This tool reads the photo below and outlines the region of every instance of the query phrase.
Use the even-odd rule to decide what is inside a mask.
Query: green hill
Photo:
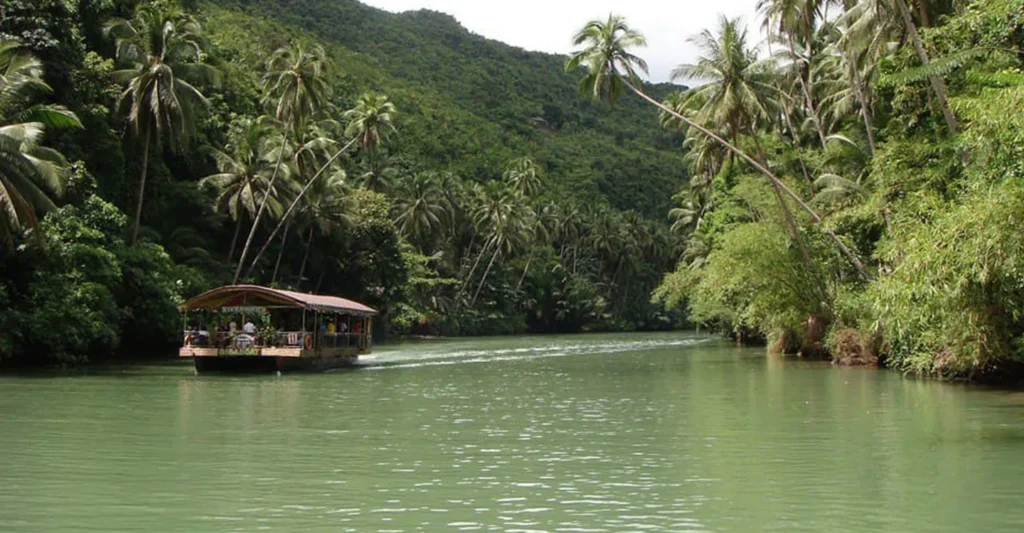
[[[426,10],[394,14],[350,0],[311,0],[288,2],[269,0],[220,0],[203,9],[205,30],[223,53],[240,55],[256,68],[272,49],[294,37],[328,45],[350,97],[369,88],[387,93],[402,111],[394,150],[434,166],[447,166],[464,177],[486,180],[498,177],[509,159],[529,154],[542,164],[554,183],[576,194],[603,194],[617,209],[636,209],[649,218],[664,220],[671,196],[686,182],[686,171],[680,162],[679,139],[655,127],[658,114],[635,98],[623,98],[615,108],[588,101],[579,94],[577,74],[565,73],[563,56],[527,51],[473,34],[448,15]],[[667,84],[648,88],[659,97],[678,87]]]

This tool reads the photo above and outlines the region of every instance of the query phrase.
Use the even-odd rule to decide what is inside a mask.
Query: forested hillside
[[[564,72],[564,57],[528,52],[470,34],[448,15],[429,12],[391,14],[350,1],[250,2],[5,0],[0,28],[5,158],[3,247],[0,251],[0,358],[38,362],[104,358],[115,353],[160,353],[181,338],[175,304],[201,291],[224,283],[249,282],[348,296],[381,309],[380,333],[470,334],[671,327],[679,320],[648,297],[678,253],[665,216],[673,194],[687,183],[678,134],[650,127],[658,113],[632,100],[613,107],[579,97],[579,75]],[[678,87],[648,87],[662,96]]]
[[[336,85],[338,92],[351,98],[370,88],[387,94],[402,112],[392,150],[469,178],[486,181],[503,172],[509,160],[529,154],[551,177],[552,186],[563,187],[574,195],[600,193],[620,210],[637,210],[649,218],[664,219],[672,196],[686,181],[686,168],[680,164],[679,135],[650,127],[658,113],[632,98],[613,106],[579,97],[578,75],[564,71],[565,57],[522,50],[470,33],[449,15],[425,10],[395,14],[370,7],[353,0],[317,0],[298,2],[219,0],[202,12],[205,29],[219,49],[241,54],[254,67],[271,49],[294,38],[306,38],[327,45],[344,80]],[[678,87],[667,84],[651,88],[653,94],[662,98]]]

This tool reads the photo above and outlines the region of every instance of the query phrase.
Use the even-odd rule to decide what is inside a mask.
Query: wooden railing
[[[285,348],[312,349],[316,347],[325,348],[366,348],[369,340],[365,334],[352,332],[340,333],[292,331],[275,333],[270,341],[262,334],[258,332],[252,335],[240,332],[231,333],[227,332],[213,332],[203,335],[196,331],[184,331],[184,346],[241,349],[274,347]]]

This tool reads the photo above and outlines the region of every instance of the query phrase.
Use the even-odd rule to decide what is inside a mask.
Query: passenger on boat
[[[249,335],[254,335],[256,332],[256,328],[254,324],[250,320],[245,323],[243,327],[243,332]]]
[[[328,323],[326,333],[334,335],[337,331],[336,326],[334,321],[333,320]]]

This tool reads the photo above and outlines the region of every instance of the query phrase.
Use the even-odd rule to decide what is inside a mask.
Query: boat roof
[[[180,310],[210,310],[233,306],[284,306],[300,308],[320,312],[331,312],[354,315],[369,316],[377,314],[377,311],[361,303],[338,297],[303,293],[254,285],[232,285],[213,289],[190,299],[180,306]]]

